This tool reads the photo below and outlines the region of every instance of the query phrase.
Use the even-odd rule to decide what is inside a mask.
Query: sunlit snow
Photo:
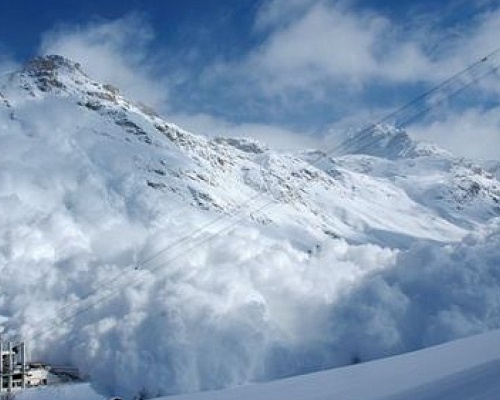
[[[376,155],[360,154],[332,158],[311,150],[292,154],[274,151],[249,139],[210,139],[181,130],[144,107],[127,101],[113,88],[93,81],[69,60],[54,57],[39,60],[27,69],[3,79],[0,90],[0,178],[0,316],[4,334],[29,339],[33,359],[76,365],[99,392],[131,397],[143,390],[153,396],[224,388],[255,381],[265,381],[401,353],[500,327],[500,220],[500,183],[487,168],[432,148],[424,154],[405,154],[383,158],[378,146]]]

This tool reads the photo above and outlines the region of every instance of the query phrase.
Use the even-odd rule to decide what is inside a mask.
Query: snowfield
[[[153,397],[220,389],[284,378],[396,355],[500,328],[500,185],[493,164],[455,158],[444,150],[414,141],[402,130],[380,125],[358,142],[353,137],[341,154],[332,155],[313,150],[290,153],[278,152],[250,138],[208,138],[188,132],[166,121],[146,107],[124,99],[116,88],[90,79],[78,65],[57,55],[34,59],[24,69],[2,78],[0,85],[0,316],[2,336],[27,339],[34,359],[77,366],[99,394],[132,398],[141,392]],[[316,386],[313,379],[352,379],[349,374],[371,374],[369,365],[385,366],[384,360],[313,375],[303,390]],[[451,379],[462,370],[481,380],[484,359],[468,365],[466,352],[458,369],[444,369],[438,379]],[[235,389],[242,395],[289,383],[298,396],[300,378]],[[393,359],[401,373],[410,372],[411,355]],[[394,387],[393,395],[431,381],[415,381],[417,386]]]
[[[171,400],[251,400],[255,399],[270,400],[329,400],[333,399],[388,400],[496,400],[500,392],[500,381],[498,377],[500,370],[500,331],[489,333],[403,355],[313,374],[300,376],[265,384],[244,386],[225,391],[182,396],[176,396],[164,398]]]

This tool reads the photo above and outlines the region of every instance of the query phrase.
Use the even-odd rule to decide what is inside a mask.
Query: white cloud
[[[263,31],[275,28],[276,26],[289,24],[291,19],[299,17],[311,4],[318,3],[318,0],[275,0],[262,3],[261,7],[258,9],[258,13],[256,14],[255,27],[258,31]]]
[[[256,31],[266,33],[262,44],[249,53],[245,59],[214,67],[209,73],[238,76],[238,80],[244,77],[259,85],[259,89],[273,96],[291,89],[318,92],[327,85],[334,85],[326,97],[333,97],[333,91],[348,88],[347,92],[381,84],[413,84],[421,82],[434,83],[445,78],[491,51],[497,45],[496,34],[500,25],[500,9],[484,13],[471,20],[463,30],[464,34],[452,34],[445,30],[452,28],[433,29],[431,19],[421,18],[422,27],[407,21],[392,19],[376,11],[368,11],[353,7],[352,2],[331,2],[319,0],[296,0],[289,2],[274,0],[261,9],[255,22]]]
[[[212,116],[208,114],[197,114],[193,115],[181,114],[169,115],[169,120],[192,132],[210,137],[247,137],[256,139],[267,145],[275,149],[281,149],[294,150],[308,148],[319,148],[323,142],[321,138],[310,133],[295,131],[275,125],[260,123],[233,123],[223,119]]]
[[[60,54],[82,64],[84,70],[94,78],[105,83],[111,83],[119,87],[127,96],[155,107],[164,108],[165,104],[168,99],[168,88],[165,76],[159,73],[159,67],[154,65],[160,62],[150,54],[148,46],[154,37],[154,33],[148,23],[138,15],[132,14],[116,20],[93,22],[81,25],[61,26],[48,32],[43,35],[40,50],[40,54]]]
[[[328,101],[343,112],[356,116],[370,111],[360,111],[359,107],[366,107],[366,98],[369,88],[376,86],[400,90],[419,83],[435,85],[483,57],[498,47],[498,31],[500,27],[500,8],[489,8],[487,12],[478,13],[465,23],[457,34],[456,27],[434,28],[430,19],[421,18],[422,26],[418,27],[411,23],[406,26],[399,20],[393,20],[377,12],[354,9],[351,2],[303,1],[286,2],[274,0],[261,10],[255,27],[269,32],[266,40],[235,68],[241,68],[240,76],[249,75],[261,90],[270,97],[278,95],[287,98],[301,98],[303,92],[310,93],[319,103]],[[471,85],[475,93],[466,92],[471,108],[467,111],[454,111],[453,103],[447,103],[434,111],[435,115],[444,114],[438,121],[410,129],[416,138],[432,141],[461,156],[499,159],[500,153],[491,143],[498,142],[500,129],[498,109],[480,110],[474,103],[483,104],[489,100],[485,96],[500,92],[500,81],[497,74],[483,75],[500,63],[500,54],[495,53],[491,58],[450,86],[433,95],[430,101],[445,97],[464,85]],[[353,126],[360,126],[360,121],[354,121]],[[381,107],[388,107],[382,100]],[[352,103],[351,109],[345,107]]]
[[[399,82],[407,80],[420,79],[427,75],[430,65],[420,43],[407,39],[403,28],[384,16],[375,12],[355,11],[340,3],[329,5],[321,1],[298,1],[287,3],[277,0],[262,9],[256,21],[257,29],[267,28],[269,34],[260,47],[248,55],[247,59],[237,65],[231,65],[227,68],[241,68],[268,90],[270,85],[276,90],[295,88],[315,90],[326,83],[332,83],[362,87],[370,79],[382,79]]]
[[[369,19],[362,21],[350,17],[337,10],[329,10],[323,6],[315,6],[305,14],[303,18],[291,26],[275,33],[255,56],[255,62],[265,72],[275,76],[275,70],[289,79],[289,84],[295,84],[299,86],[310,84],[313,77],[321,78],[327,75],[335,75],[348,78],[367,74],[373,67],[374,61],[370,50],[374,45],[374,41],[385,22],[381,19]]]
[[[494,9],[496,10],[486,12],[476,17],[473,21],[472,32],[467,32],[462,36],[459,44],[462,44],[460,55],[464,60],[476,59],[484,55],[493,49],[498,48],[498,32],[500,25],[500,8]]]
[[[408,128],[409,133],[416,139],[429,141],[437,144],[452,152],[454,155],[475,158],[500,160],[500,149],[497,145],[500,141],[500,108],[496,107],[488,110],[476,109],[472,108],[460,113],[448,112],[446,116],[433,122],[422,124]]]
[[[139,15],[130,15],[117,20],[93,22],[77,26],[60,27],[44,34],[40,53],[59,53],[81,62],[88,73],[101,81],[114,83],[128,96],[153,106],[163,113],[171,111],[170,119],[184,127],[202,133],[235,136],[251,136],[278,148],[320,147],[322,138],[314,139],[310,133],[292,132],[284,125],[301,124],[307,132],[313,132],[339,119],[358,114],[367,104],[370,89],[376,86],[392,91],[422,82],[432,85],[449,76],[496,47],[496,34],[500,25],[500,9],[486,12],[472,19],[462,34],[449,35],[445,30],[431,30],[431,21],[422,17],[422,26],[407,25],[376,12],[354,8],[352,1],[295,0],[291,1],[275,0],[265,3],[260,7],[254,22],[255,34],[264,36],[263,42],[246,54],[232,61],[208,63],[200,77],[197,68],[183,67],[182,74],[188,86],[179,85],[172,80],[180,72],[167,69],[158,56],[151,56],[150,47],[155,35],[150,26]],[[489,76],[480,87],[487,91],[500,91],[500,82]],[[169,95],[174,89],[176,94],[175,109],[167,105]],[[372,97],[370,109],[392,107],[386,101],[374,106]],[[198,104],[189,97],[193,90],[200,94]],[[321,122],[314,120],[322,111]],[[453,145],[444,144],[453,151]],[[470,154],[479,155],[479,150]],[[272,124],[268,120],[281,122]]]

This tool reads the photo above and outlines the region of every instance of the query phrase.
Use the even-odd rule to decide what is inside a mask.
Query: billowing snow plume
[[[150,396],[231,386],[253,380],[266,380],[397,353],[500,326],[499,301],[500,228],[493,218],[499,215],[500,187],[494,175],[473,163],[436,151],[383,155],[383,146],[377,146],[377,154],[347,155],[337,160],[314,150],[284,155],[250,139],[220,138],[212,140],[189,133],[163,120],[147,107],[129,102],[112,86],[93,81],[79,66],[57,55],[34,60],[28,67],[7,77],[0,87],[0,322],[4,334],[29,338],[33,358],[76,365],[102,392],[122,394],[128,399],[142,391]]]
[[[360,360],[366,360],[413,350],[481,332],[498,328],[500,319],[500,219],[495,219],[489,226],[465,237],[460,243],[441,246],[425,243],[416,243],[408,251],[399,253],[394,267],[371,274],[360,281],[359,285],[334,306],[331,316],[331,341],[333,348],[331,352]]]

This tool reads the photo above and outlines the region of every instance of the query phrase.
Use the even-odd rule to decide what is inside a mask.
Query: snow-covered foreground
[[[180,396],[164,397],[170,400],[303,400],[477,400],[497,400],[500,396],[500,331],[495,331],[407,354],[365,363],[258,385],[250,385],[224,391]]]
[[[227,390],[165,397],[164,400],[336,400],[497,400],[500,396],[500,331],[494,331],[411,353],[356,365],[285,379],[264,384],[251,384]],[[27,391],[18,396],[17,400],[101,400],[105,398],[92,392],[88,384]]]
[[[107,397],[100,395],[93,390],[90,384],[86,383],[80,383],[76,384],[72,384],[56,386],[28,389],[24,391],[15,393],[15,399],[18,400],[105,400]]]

